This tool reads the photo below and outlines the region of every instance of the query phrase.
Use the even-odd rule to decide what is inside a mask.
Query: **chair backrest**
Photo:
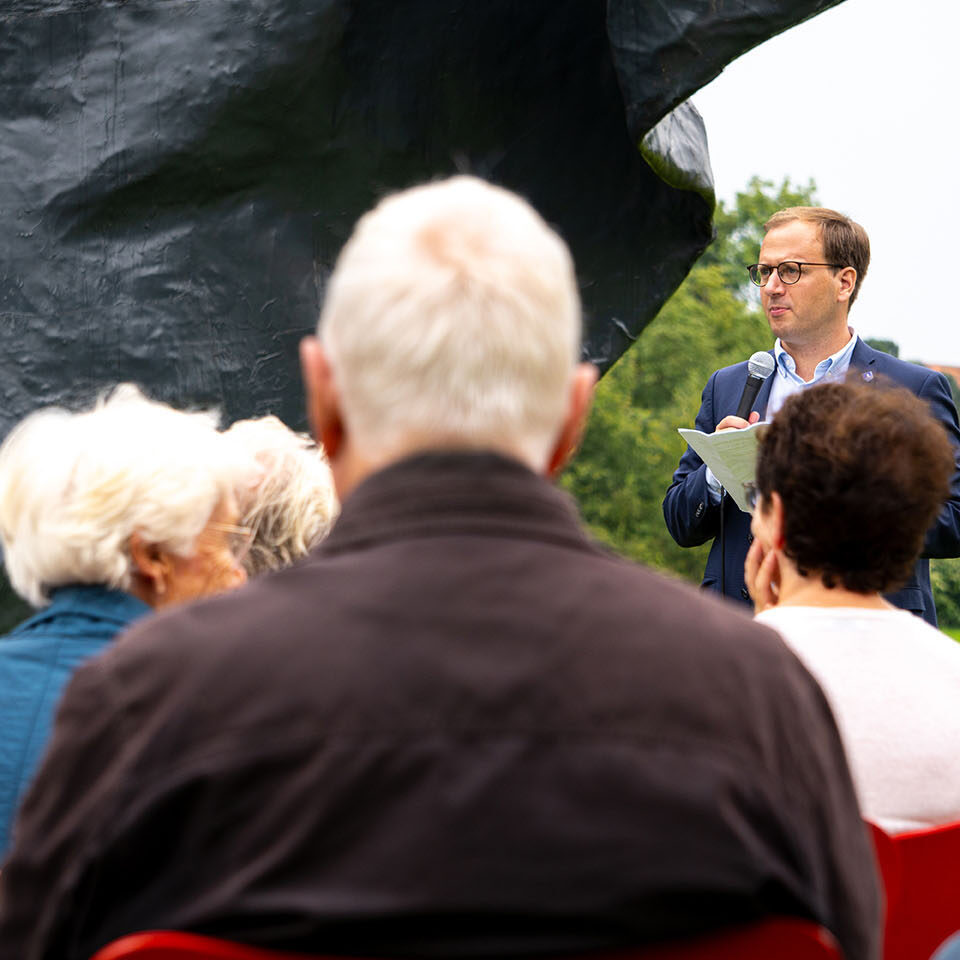
[[[752,924],[687,940],[650,947],[619,954],[619,960],[719,960],[843,960],[843,956],[832,934],[827,930],[812,922],[796,918],[773,918]],[[614,960],[611,954],[606,960]]]
[[[300,954],[278,952],[211,937],[182,932],[161,930],[144,932],[127,935],[101,948],[90,960],[320,960]]]
[[[793,918],[774,918],[754,924],[679,942],[580,958],[580,960],[773,960],[844,960],[831,933],[811,922]],[[125,936],[102,948],[90,960],[336,960],[334,958],[277,952],[194,934],[168,931],[152,931]]]
[[[889,834],[871,822],[870,827],[886,897],[886,915],[883,960],[926,960],[947,937],[960,928],[960,823],[952,824],[898,834]]]

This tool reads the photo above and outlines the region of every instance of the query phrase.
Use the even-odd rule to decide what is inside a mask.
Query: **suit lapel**
[[[876,379],[877,370],[876,363],[879,353],[868,345],[859,337],[851,355],[850,367],[858,373],[862,382],[870,383]]]

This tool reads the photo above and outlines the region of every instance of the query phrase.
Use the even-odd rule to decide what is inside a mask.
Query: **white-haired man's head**
[[[237,421],[226,432],[227,437],[258,462],[262,471],[256,481],[237,498],[241,523],[253,531],[252,542],[244,560],[244,567],[250,576],[287,567],[303,556],[327,535],[338,509],[330,469],[323,451],[308,436],[294,432],[274,415],[261,418]]]
[[[251,459],[244,460],[217,430],[217,414],[206,412],[187,413],[148,399],[132,384],[123,384],[89,410],[77,413],[50,407],[31,414],[13,429],[0,448],[0,536],[10,583],[34,607],[47,603],[52,588],[74,583],[97,584],[129,590],[136,571],[130,543],[154,545],[179,556],[190,556],[199,536],[220,504],[233,501],[235,489],[253,481],[256,466]]]
[[[389,196],[361,219],[339,257],[328,287],[319,332],[345,432],[370,464],[379,466],[412,451],[432,447],[494,449],[512,454],[539,472],[547,469],[568,412],[581,336],[580,306],[572,262],[567,246],[523,199],[475,178],[461,176]],[[309,393],[312,378],[305,358],[305,373]]]

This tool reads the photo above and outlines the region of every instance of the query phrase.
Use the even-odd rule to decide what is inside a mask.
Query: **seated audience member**
[[[231,549],[237,537],[233,489],[241,462],[217,431],[212,415],[185,413],[146,399],[133,385],[121,385],[104,401],[82,414],[51,407],[30,415],[11,432],[0,449],[0,538],[11,585],[40,612],[0,639],[0,852],[6,849],[16,803],[32,776],[49,738],[55,706],[65,682],[80,663],[102,650],[121,631],[143,614],[244,583],[245,575]]]
[[[586,538],[570,501],[548,483],[574,447],[587,411],[597,370],[580,363],[581,310],[567,247],[523,200],[473,178],[460,177],[393,195],[361,220],[330,277],[318,339],[306,338],[301,351],[310,420],[329,457],[343,509],[329,537],[305,560],[236,592],[135,627],[127,640],[78,672],[64,697],[51,749],[21,811],[14,850],[0,878],[0,959],[84,960],[107,940],[141,928],[178,928],[301,952],[431,958],[545,955],[615,948],[784,913],[813,918],[833,930],[849,960],[877,956],[879,909],[872,855],[834,721],[817,683],[771,631],[715,599],[607,554]]]
[[[226,432],[226,437],[240,445],[242,451],[254,457],[262,469],[260,477],[239,497],[238,506],[242,525],[253,531],[253,539],[243,564],[249,577],[288,566],[306,554],[327,535],[336,512],[336,501],[330,469],[323,451],[307,436],[293,432],[274,415],[261,418],[235,422]]]
[[[924,403],[907,391],[872,385],[831,384],[810,389],[787,399],[761,442],[757,470],[758,499],[751,526],[755,538],[747,557],[746,573],[760,621],[777,629],[822,685],[835,712],[845,743],[865,816],[892,831],[960,820],[960,645],[914,615],[895,608],[882,597],[909,576],[928,529],[949,491],[954,455],[946,434]]]

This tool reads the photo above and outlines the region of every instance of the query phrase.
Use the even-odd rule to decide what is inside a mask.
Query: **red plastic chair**
[[[675,943],[634,950],[591,956],[580,960],[844,960],[831,933],[811,922],[790,918],[776,918],[750,925]],[[125,936],[98,951],[91,960],[335,960],[330,958],[272,951],[193,934],[167,931],[152,931]]]
[[[90,960],[321,960],[321,958],[268,950],[210,937],[188,933],[171,931],[148,931],[125,936],[101,948]]]
[[[960,928],[960,822],[923,830],[890,835],[871,822],[870,827],[886,897],[886,916],[883,960],[926,960],[945,939]]]

